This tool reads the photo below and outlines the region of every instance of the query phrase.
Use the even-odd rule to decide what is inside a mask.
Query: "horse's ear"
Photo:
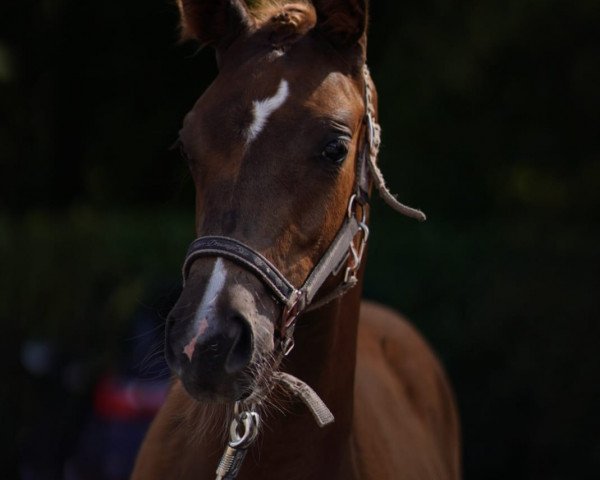
[[[368,0],[313,0],[312,2],[317,13],[317,30],[321,31],[333,44],[339,47],[350,47],[360,43],[365,47],[366,39],[365,41],[368,12]]]
[[[217,48],[227,47],[236,37],[251,29],[252,22],[246,6],[243,0],[176,0],[181,18],[181,36],[183,40],[195,39],[204,45],[211,45]]]

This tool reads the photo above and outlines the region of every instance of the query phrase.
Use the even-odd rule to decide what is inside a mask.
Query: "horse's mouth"
[[[268,396],[272,387],[272,381],[258,382],[254,379],[248,377],[242,378],[230,383],[222,383],[217,386],[198,385],[197,383],[191,382],[181,377],[182,384],[189,395],[197,401],[203,403],[229,404],[239,402],[246,404],[250,404],[263,403]]]
[[[238,374],[231,378],[223,378],[216,382],[208,382],[191,375],[184,374],[179,377],[185,389],[191,397],[200,402],[207,403],[230,403],[238,401],[242,401],[252,395],[254,388],[254,380],[246,374]]]
[[[252,362],[240,371],[232,375],[227,374],[223,372],[219,375],[215,376],[208,372],[203,372],[201,368],[194,370],[185,369],[178,375],[185,389],[191,397],[200,402],[209,403],[229,403],[240,402],[249,404],[254,403],[262,403],[270,394],[273,387],[273,374],[277,366],[273,355],[266,354],[258,361]]]
[[[177,303],[170,313],[167,320],[165,353],[169,367],[180,379],[186,391],[195,399],[202,402],[221,403],[230,403],[254,397],[264,389],[274,365],[273,357],[276,343],[275,336],[275,319],[281,315],[281,307],[267,292],[259,279],[232,263],[219,258],[206,260],[202,258],[192,264],[191,273]]]

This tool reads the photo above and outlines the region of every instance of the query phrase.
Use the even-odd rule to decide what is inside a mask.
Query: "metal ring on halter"
[[[365,207],[363,207],[363,219],[359,224],[359,228],[357,235],[361,233],[358,249],[352,241],[349,249],[350,265],[347,266],[344,276],[344,283],[348,283],[352,280],[356,280],[356,274],[360,267],[366,246],[369,237],[370,231],[365,221],[366,219]]]
[[[348,218],[356,217],[357,204],[361,206],[361,219],[360,224],[366,224],[367,216],[368,203],[360,198],[358,194],[354,193],[350,198],[348,205],[347,214]]]
[[[369,238],[370,232],[368,225],[364,222],[359,223],[360,231],[362,231],[362,235],[360,244],[359,249],[359,256],[361,260],[364,253],[365,248]]]

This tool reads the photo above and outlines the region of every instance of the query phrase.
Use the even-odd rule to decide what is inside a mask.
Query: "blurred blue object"
[[[57,360],[57,350],[55,345],[51,342],[39,339],[30,339],[25,342],[21,350],[21,362],[26,371],[35,376],[43,376],[49,374],[54,367]]]

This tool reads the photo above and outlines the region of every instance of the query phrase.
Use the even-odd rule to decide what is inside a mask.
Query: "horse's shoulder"
[[[417,472],[420,468],[434,468],[440,472],[453,472],[448,476],[440,473],[440,478],[458,478],[458,419],[454,399],[443,367],[424,338],[408,320],[390,308],[370,302],[362,302],[358,333],[358,350],[356,380],[355,429],[368,437],[368,441],[358,440],[358,448],[364,453],[377,455],[369,450],[377,444],[378,449],[391,449],[387,454],[395,455],[400,463],[397,467],[404,469],[415,469],[415,477],[419,476]],[[389,478],[381,473],[372,478]],[[427,452],[427,456],[418,461],[422,452]],[[408,473],[406,478],[414,478]],[[385,423],[379,422],[384,417]],[[382,444],[376,439],[382,439]]]
[[[373,353],[378,352],[395,368],[408,361],[429,364],[438,363],[431,349],[420,333],[416,329],[405,317],[391,308],[369,301],[363,301],[361,305],[359,327],[359,348],[367,349]]]
[[[434,399],[444,395],[449,388],[443,367],[427,342],[412,324],[402,315],[388,307],[371,302],[364,301],[361,306],[358,334],[358,363],[359,367],[366,362],[370,364],[369,369],[375,368],[380,371],[380,376],[389,383],[394,381],[417,404],[428,403]]]

